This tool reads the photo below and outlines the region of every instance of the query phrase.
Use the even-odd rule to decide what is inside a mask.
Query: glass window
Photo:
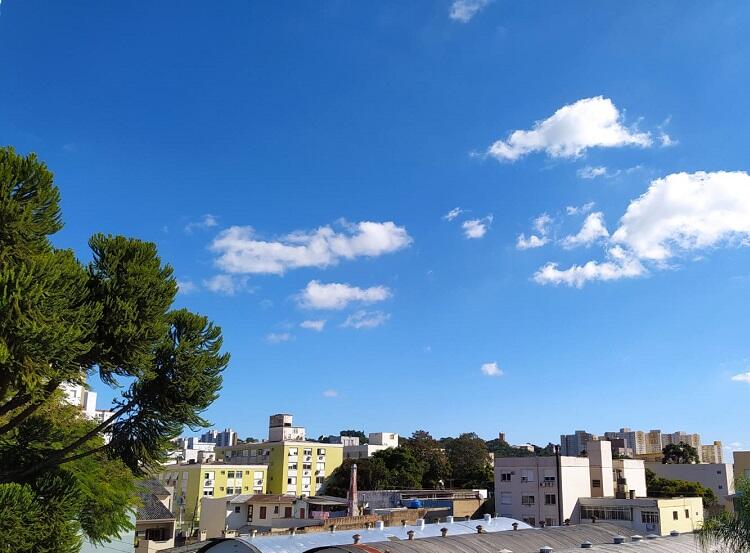
[[[500,504],[503,505],[511,505],[512,503],[512,493],[510,492],[501,492],[500,500]]]
[[[678,520],[679,518],[679,516],[678,511],[673,511],[673,520]]]
[[[279,514],[279,506],[277,505],[278,506],[274,506],[274,514]]]
[[[685,518],[690,518],[689,509],[685,509]]]
[[[509,472],[504,472],[502,473],[501,474],[501,482],[510,482],[511,480],[511,473]]]
[[[236,513],[240,513],[241,507],[239,506],[235,506],[234,511]]]
[[[534,482],[535,480],[534,471],[532,470],[526,469],[522,469],[521,472],[521,481],[524,482]]]
[[[317,454],[320,455],[325,455],[326,450],[323,448],[318,448],[317,450]]]
[[[545,494],[545,505],[556,505],[556,495],[554,494]]]
[[[535,496],[531,495],[522,495],[522,502],[521,500],[522,505],[527,505],[525,506],[534,505],[535,503]]]
[[[641,511],[641,517],[642,523],[647,524],[659,524],[659,515],[658,511]]]

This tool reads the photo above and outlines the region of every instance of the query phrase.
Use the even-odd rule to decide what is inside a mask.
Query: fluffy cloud
[[[490,215],[481,219],[475,219],[464,221],[462,225],[466,239],[475,239],[482,238],[488,230],[493,220],[493,216]]]
[[[514,161],[527,154],[542,150],[552,157],[580,157],[590,147],[612,147],[631,146],[648,147],[653,143],[649,133],[644,133],[623,126],[622,115],[610,99],[600,96],[580,100],[559,109],[549,118],[536,122],[531,130],[514,130],[506,140],[499,140],[492,144],[486,153],[499,160]]]
[[[578,234],[565,236],[562,241],[562,247],[569,249],[579,246],[588,246],[601,239],[609,237],[609,233],[604,222],[604,217],[602,212],[596,212],[588,215],[585,220]]]
[[[642,276],[648,272],[647,266],[659,269],[667,267],[673,258],[700,250],[725,246],[745,246],[750,244],[750,175],[744,172],[718,172],[677,173],[652,181],[644,194],[630,203],[617,228],[607,240],[605,261],[592,260],[582,266],[576,265],[562,271],[556,263],[548,263],[533,276],[540,284],[565,284],[579,287],[589,280],[612,280]]]
[[[453,20],[465,23],[469,22],[475,15],[489,4],[491,0],[454,0],[451,6],[449,16]]]
[[[541,247],[550,242],[550,239],[547,237],[549,225],[554,221],[547,213],[543,213],[533,220],[533,226],[538,235],[532,234],[527,238],[524,232],[517,237],[516,248],[520,250],[524,250]]]
[[[338,310],[345,308],[350,302],[372,303],[382,301],[391,297],[391,291],[385,286],[375,286],[363,289],[343,283],[322,283],[314,279],[298,294],[297,298],[299,305],[305,308],[315,309]]]
[[[577,173],[578,177],[584,179],[594,179],[601,176],[607,176],[608,172],[607,168],[602,166],[594,167],[590,166],[586,166],[578,170]]]
[[[287,270],[303,267],[325,267],[337,264],[340,259],[353,259],[359,257],[374,257],[400,250],[410,245],[412,241],[405,228],[397,226],[392,222],[376,222],[365,221],[354,224],[342,223],[342,232],[338,232],[328,225],[309,232],[299,231],[286,235],[275,241],[257,240],[253,228],[246,226],[234,226],[221,232],[212,243],[211,250],[217,253],[216,265],[227,273],[259,273],[282,274]]]
[[[278,344],[291,341],[294,337],[288,332],[282,333],[269,333],[265,338],[266,341],[271,344]]]
[[[203,285],[209,290],[213,292],[229,296],[234,295],[238,292],[248,289],[247,282],[247,277],[240,277],[224,274],[219,274],[203,281]]]
[[[461,209],[460,207],[456,207],[450,211],[442,217],[444,220],[451,221],[463,213],[464,213],[465,210]]]
[[[191,222],[187,224],[184,228],[184,230],[187,234],[191,234],[194,230],[206,229],[214,227],[218,225],[218,221],[216,217],[210,214],[205,214],[200,220]]]
[[[747,372],[738,374],[732,376],[731,380],[733,381],[750,383],[750,372]]]
[[[377,327],[382,325],[390,319],[390,314],[379,311],[370,311],[360,310],[347,317],[342,326],[358,329],[368,329]]]
[[[299,326],[306,329],[313,330],[320,332],[324,329],[326,322],[323,318],[319,320],[306,320],[301,322]]]
[[[496,376],[502,376],[503,372],[501,368],[499,368],[496,362],[492,362],[488,363],[484,363],[481,367],[481,371],[484,375],[493,377]]]

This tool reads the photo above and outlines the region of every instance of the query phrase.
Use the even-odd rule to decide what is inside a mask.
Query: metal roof
[[[408,541],[410,545],[440,535],[440,528],[447,527],[450,535],[477,534],[476,525],[482,525],[487,534],[482,534],[485,536],[512,530],[512,524],[518,522],[519,528],[533,531],[529,525],[509,518],[497,517],[488,522],[482,519],[449,523],[386,527],[379,529],[355,529],[332,532],[307,533],[299,533],[294,536],[289,535],[273,536],[261,536],[254,538],[242,536],[209,544],[202,550],[211,553],[222,553],[223,551],[261,553],[304,553],[353,543],[353,534],[361,535],[360,544],[388,543],[390,550],[392,545],[399,543],[407,543],[409,531],[414,531],[414,541]],[[335,522],[329,519],[329,524]],[[360,548],[357,553],[363,553]],[[491,553],[497,553],[496,549]]]

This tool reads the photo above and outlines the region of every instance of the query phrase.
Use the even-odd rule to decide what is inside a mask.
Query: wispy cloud
[[[327,320],[321,319],[318,320],[306,320],[301,322],[299,326],[306,329],[313,330],[319,332],[323,331]]]
[[[204,214],[200,220],[191,222],[185,225],[184,229],[185,233],[190,234],[196,230],[203,230],[215,227],[218,225],[218,219],[214,215],[208,214]]]
[[[379,311],[370,311],[360,310],[347,317],[342,326],[358,329],[369,329],[378,327],[384,324],[390,319],[390,314]]]
[[[589,246],[598,240],[609,238],[609,233],[604,222],[604,216],[602,212],[596,212],[588,215],[578,233],[574,235],[569,235],[562,239],[561,245],[568,250],[579,246]]]
[[[731,378],[732,381],[750,383],[750,372],[746,372],[744,373],[740,373],[733,376]]]
[[[490,3],[491,0],[454,0],[450,8],[449,16],[452,20],[464,23],[468,22]]]
[[[391,291],[385,286],[375,286],[367,288],[362,288],[343,283],[322,283],[313,279],[297,296],[298,304],[304,308],[326,310],[341,310],[351,303],[355,302],[368,304],[383,301],[391,297]]]
[[[323,397],[330,398],[337,398],[339,394],[337,390],[332,389],[328,389],[322,392]]]
[[[582,156],[587,149],[595,147],[606,148],[629,146],[647,147],[652,145],[652,139],[649,133],[640,132],[624,125],[621,113],[610,99],[600,96],[580,100],[559,109],[549,118],[535,123],[531,130],[516,130],[510,133],[507,139],[497,141],[491,145],[486,154],[502,161],[515,161],[530,153],[541,151],[554,158],[572,158]]]
[[[466,211],[460,208],[461,207],[456,207],[441,217],[445,220],[449,221],[453,220],[460,215]]]
[[[592,166],[585,166],[577,171],[578,177],[584,179],[594,179],[599,177],[608,175],[608,171],[607,167],[601,166],[594,167]]]
[[[589,202],[580,206],[570,206],[566,207],[566,211],[567,215],[572,215],[585,214],[589,212],[595,206],[595,202]]]
[[[291,341],[294,339],[293,335],[287,332],[281,333],[270,333],[266,335],[265,339],[268,343],[273,345]]]
[[[212,292],[230,296],[242,291],[253,291],[248,285],[248,278],[243,276],[236,276],[224,274],[219,274],[207,279],[203,280],[203,285]]]
[[[189,294],[195,292],[198,288],[194,282],[190,280],[182,280],[178,279],[177,281],[178,289],[179,294]]]
[[[493,377],[502,376],[504,371],[498,366],[496,362],[489,362],[483,364],[480,369],[483,374],[487,376]]]
[[[212,243],[211,248],[218,256],[214,263],[225,272],[251,274],[255,273],[282,274],[288,270],[304,267],[326,267],[337,264],[341,259],[354,259],[360,257],[375,257],[400,250],[409,246],[413,241],[404,227],[400,227],[391,222],[375,222],[365,221],[354,224],[340,221],[341,231],[336,231],[330,226],[324,226],[312,231],[295,231],[276,240],[259,240],[253,228],[246,226],[234,226],[221,232]]]

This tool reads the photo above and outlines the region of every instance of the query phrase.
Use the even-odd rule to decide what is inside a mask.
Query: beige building
[[[344,445],[343,451],[345,459],[353,459],[368,458],[372,456],[375,452],[398,447],[399,435],[396,433],[378,432],[380,433],[370,433],[368,439],[368,444],[360,444],[357,438],[357,445]]]
[[[567,519],[576,524],[579,516],[578,503],[581,498],[646,497],[645,470],[642,460],[612,460],[611,442],[594,440],[586,444],[587,457],[521,457],[507,458],[499,457],[495,459],[495,511],[502,516],[518,519],[535,526],[542,522],[549,526],[560,525]]]
[[[662,536],[668,535],[674,531],[681,533],[693,532],[703,524],[703,507],[701,498],[693,497],[691,498],[636,498],[630,499],[602,498],[581,498],[579,504],[579,518],[581,524],[591,523],[595,519],[596,521],[612,523],[634,530],[642,535],[656,534]]]
[[[730,503],[728,496],[734,493],[734,468],[732,464],[666,464],[659,462],[647,462],[646,467],[660,477],[673,480],[684,480],[698,483],[712,490],[716,496],[719,503],[725,506]]]
[[[150,553],[174,547],[174,540],[176,529],[176,517],[172,511],[173,489],[165,487],[156,480],[146,480],[138,484],[140,489],[138,496],[139,501],[137,505],[135,527],[135,553]]]
[[[750,451],[735,451],[733,454],[734,468],[734,472],[737,477],[742,477],[750,479]]]
[[[702,463],[716,464],[720,464],[724,463],[723,446],[722,441],[715,441],[710,445],[701,445],[699,453],[700,453],[700,458]]]

